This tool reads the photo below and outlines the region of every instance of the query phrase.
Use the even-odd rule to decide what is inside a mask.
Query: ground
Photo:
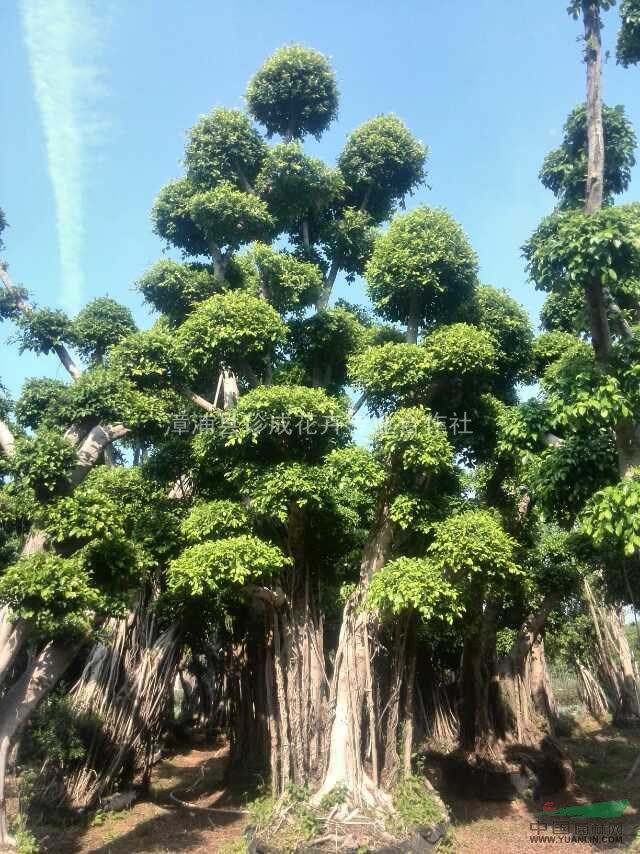
[[[640,729],[620,729],[579,715],[566,724],[561,742],[573,761],[576,773],[576,786],[562,795],[537,801],[519,801],[513,803],[459,800],[445,796],[453,821],[452,831],[443,851],[473,854],[538,854],[543,850],[585,854],[601,850],[640,852],[640,798],[640,769],[630,782],[624,782],[640,750]],[[98,813],[86,825],[66,828],[43,827],[38,830],[42,854],[170,854],[187,850],[196,854],[235,854],[242,851],[242,832],[247,820],[247,814],[215,810],[244,809],[243,797],[239,790],[225,788],[223,780],[228,751],[223,744],[213,748],[200,747],[180,752],[158,764],[154,770],[150,797],[119,813]],[[555,841],[533,839],[539,835],[549,836],[553,831],[553,825],[537,830],[535,814],[551,801],[554,807],[627,799],[630,804],[622,820],[612,820],[615,836],[622,835],[624,841],[610,844],[560,841],[566,829],[561,827]],[[602,821],[589,820],[587,832],[602,835]],[[201,807],[196,809],[178,805],[173,797]],[[437,770],[429,766],[428,772],[437,783]],[[570,830],[577,831],[574,818]]]
[[[38,835],[42,854],[161,854],[187,851],[198,854],[232,851],[233,840],[240,841],[247,819],[245,813],[229,811],[243,808],[242,797],[224,788],[223,781],[228,754],[225,744],[211,748],[201,747],[180,752],[161,762],[154,769],[149,797],[120,812],[97,812],[87,824],[64,829],[49,827],[39,828]],[[180,806],[175,799],[196,805],[198,809]]]

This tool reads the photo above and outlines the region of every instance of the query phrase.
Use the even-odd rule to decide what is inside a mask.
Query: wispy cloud
[[[107,22],[104,0],[21,0],[22,18],[37,104],[41,117],[46,143],[48,166],[54,194],[59,248],[63,287],[60,301],[70,312],[78,309],[83,293],[83,276],[82,255],[85,211],[84,203],[92,151],[103,136],[106,125],[101,109],[101,102],[105,92],[100,65],[103,53],[104,38]]]

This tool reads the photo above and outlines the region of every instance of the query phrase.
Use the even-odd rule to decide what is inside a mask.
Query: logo
[[[590,818],[620,818],[629,805],[629,801],[625,800],[617,801],[599,802],[581,805],[576,805],[560,808],[555,808],[553,804],[549,802],[544,804],[542,812],[535,813],[536,816],[547,818],[556,816]]]

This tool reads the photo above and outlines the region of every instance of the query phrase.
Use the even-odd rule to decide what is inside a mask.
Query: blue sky
[[[566,0],[458,0],[359,0],[216,2],[212,0],[99,0],[15,0],[1,4],[0,25],[3,35],[3,85],[0,91],[0,202],[10,223],[4,252],[14,279],[29,287],[38,303],[72,309],[105,292],[130,306],[143,326],[151,321],[132,285],[140,273],[162,254],[162,244],[151,232],[149,210],[159,187],[179,174],[186,129],[215,105],[242,106],[247,80],[274,48],[297,41],[331,56],[341,91],[340,118],[311,150],[333,162],[349,132],[373,114],[395,112],[430,148],[428,184],[408,202],[446,207],[463,225],[480,257],[482,280],[508,289],[536,317],[542,299],[526,280],[519,248],[554,201],[536,180],[543,155],[558,143],[563,120],[584,93],[584,70],[580,60],[579,25],[565,14]],[[60,375],[53,358],[22,356],[5,341],[10,329],[0,329],[0,378],[17,394],[25,375]],[[605,68],[605,101],[624,104],[636,128],[640,128],[640,71],[619,69],[612,58]],[[336,295],[363,301],[363,284],[341,285]],[[606,15],[605,42],[613,47],[617,14]]]

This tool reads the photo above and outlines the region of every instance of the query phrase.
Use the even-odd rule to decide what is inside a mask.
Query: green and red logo
[[[557,808],[550,802],[544,804],[543,811],[534,814],[544,818],[557,816],[572,817],[605,818],[620,818],[629,805],[629,801],[625,800],[615,801],[601,802]]]

